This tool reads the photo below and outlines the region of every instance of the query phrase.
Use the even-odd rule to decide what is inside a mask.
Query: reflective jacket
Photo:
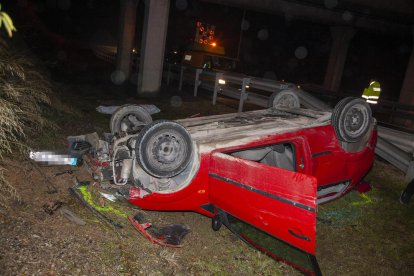
[[[369,86],[369,87],[364,89],[362,96],[362,98],[366,99],[367,102],[371,104],[377,104],[381,92],[380,83],[376,81],[372,81]]]

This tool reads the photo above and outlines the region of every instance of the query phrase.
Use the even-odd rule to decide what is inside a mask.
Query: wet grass
[[[414,206],[407,207],[400,204],[399,199],[400,192],[405,186],[402,173],[390,165],[377,160],[373,169],[368,176],[373,188],[370,192],[363,194],[353,191],[343,198],[319,207],[318,214],[317,239],[318,257],[323,271],[328,275],[356,275],[365,273],[383,275],[410,275],[414,268],[412,261],[414,257],[414,234]]]

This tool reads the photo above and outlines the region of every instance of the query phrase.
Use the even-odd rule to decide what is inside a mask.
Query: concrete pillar
[[[411,54],[408,63],[402,87],[399,98],[399,103],[406,105],[410,105],[414,106],[414,25],[412,29],[413,35],[413,44]]]
[[[142,96],[154,96],[160,91],[163,69],[164,53],[167,31],[170,0],[145,0],[145,10],[143,31],[141,47],[140,65],[138,79],[138,94]]]
[[[346,60],[349,44],[355,33],[355,29],[350,27],[342,26],[335,26],[331,28],[332,42],[329,60],[325,76],[324,83],[324,87],[325,89],[337,92],[339,89],[341,82],[343,70]]]
[[[135,36],[136,24],[136,16],[138,0],[121,0],[120,12],[119,21],[119,30],[117,50],[116,71],[117,69],[117,83],[121,84],[122,83],[129,78],[131,70],[132,51],[133,49]]]

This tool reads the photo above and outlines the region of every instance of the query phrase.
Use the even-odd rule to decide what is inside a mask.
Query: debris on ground
[[[67,207],[63,207],[60,209],[60,213],[66,218],[70,221],[76,224],[81,225],[86,225],[86,222],[82,219],[76,215]]]
[[[86,187],[82,185],[79,189],[80,193],[79,194],[78,189],[72,187],[70,188],[69,189],[70,194],[76,198],[78,200],[93,213],[96,217],[102,221],[114,226],[118,228],[123,228],[123,226],[118,222],[113,220],[101,212],[103,211],[116,210],[109,206],[102,207],[92,202],[91,197],[88,197],[89,193],[87,192],[86,191]],[[87,196],[85,199],[83,196],[85,193]]]
[[[29,159],[31,164],[35,169],[42,177],[45,182],[47,190],[46,193],[51,194],[57,193],[58,191],[55,185],[51,182],[49,178],[39,167],[34,161]]]
[[[89,181],[80,181],[76,178],[74,187],[69,188],[69,192],[85,206],[95,215],[101,220],[121,229],[122,225],[108,216],[103,213],[111,213],[119,217],[123,218],[127,218],[129,216],[125,212],[110,205],[105,203],[105,198],[110,198],[112,202],[112,200],[117,199],[111,194],[100,192],[98,193],[102,196],[97,199],[97,204],[93,199],[92,193],[87,189],[91,186]]]
[[[56,202],[50,202],[46,203],[42,206],[44,211],[48,214],[51,215],[63,205],[63,202],[59,201],[54,201]]]
[[[162,246],[178,248],[182,247],[182,241],[184,238],[190,231],[189,227],[183,224],[172,224],[161,226],[154,225],[148,222],[144,222],[144,217],[142,213],[137,213],[136,215],[128,217],[129,220],[136,230],[137,230],[146,238],[155,244],[161,245]]]
[[[55,173],[55,176],[58,176],[66,174],[72,175],[76,170],[74,170],[68,169],[70,170],[66,170],[58,173]]]
[[[75,141],[70,145],[69,150],[70,155],[78,157],[81,157],[92,149],[92,145],[89,142],[85,141]]]
[[[70,136],[67,137],[67,144],[69,153],[76,155],[76,154],[81,155],[85,154],[89,150],[93,148],[98,148],[99,146],[99,135],[95,132],[91,133],[85,134],[84,135]]]
[[[101,196],[109,200],[109,201],[116,202],[117,200],[116,196],[114,196],[114,195],[102,192],[100,192]]]
[[[362,194],[362,193],[366,193],[372,190],[372,188],[369,182],[365,181],[362,182],[356,186],[355,187],[355,188],[358,192]]]

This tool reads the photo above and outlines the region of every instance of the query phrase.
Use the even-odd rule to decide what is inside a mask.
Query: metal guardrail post
[[[246,94],[246,86],[248,86],[250,82],[251,79],[249,78],[243,78],[242,83],[240,99],[239,103],[238,112],[242,112],[245,99],[246,101],[248,94],[247,92]]]
[[[195,81],[194,86],[194,97],[197,97],[198,88],[200,84],[199,76],[202,72],[202,69],[196,69]]]
[[[179,87],[179,91],[180,91],[182,90],[183,78],[185,67],[186,66],[181,66],[180,71],[180,76]]]
[[[411,160],[408,166],[408,168],[406,172],[406,174],[405,181],[407,182],[411,182],[414,178],[414,157],[413,155],[413,160]]]
[[[223,73],[216,73],[215,76],[215,82],[213,94],[213,99],[212,104],[214,105],[216,104],[217,96],[219,89],[220,89],[219,84],[219,79],[223,77]]]

